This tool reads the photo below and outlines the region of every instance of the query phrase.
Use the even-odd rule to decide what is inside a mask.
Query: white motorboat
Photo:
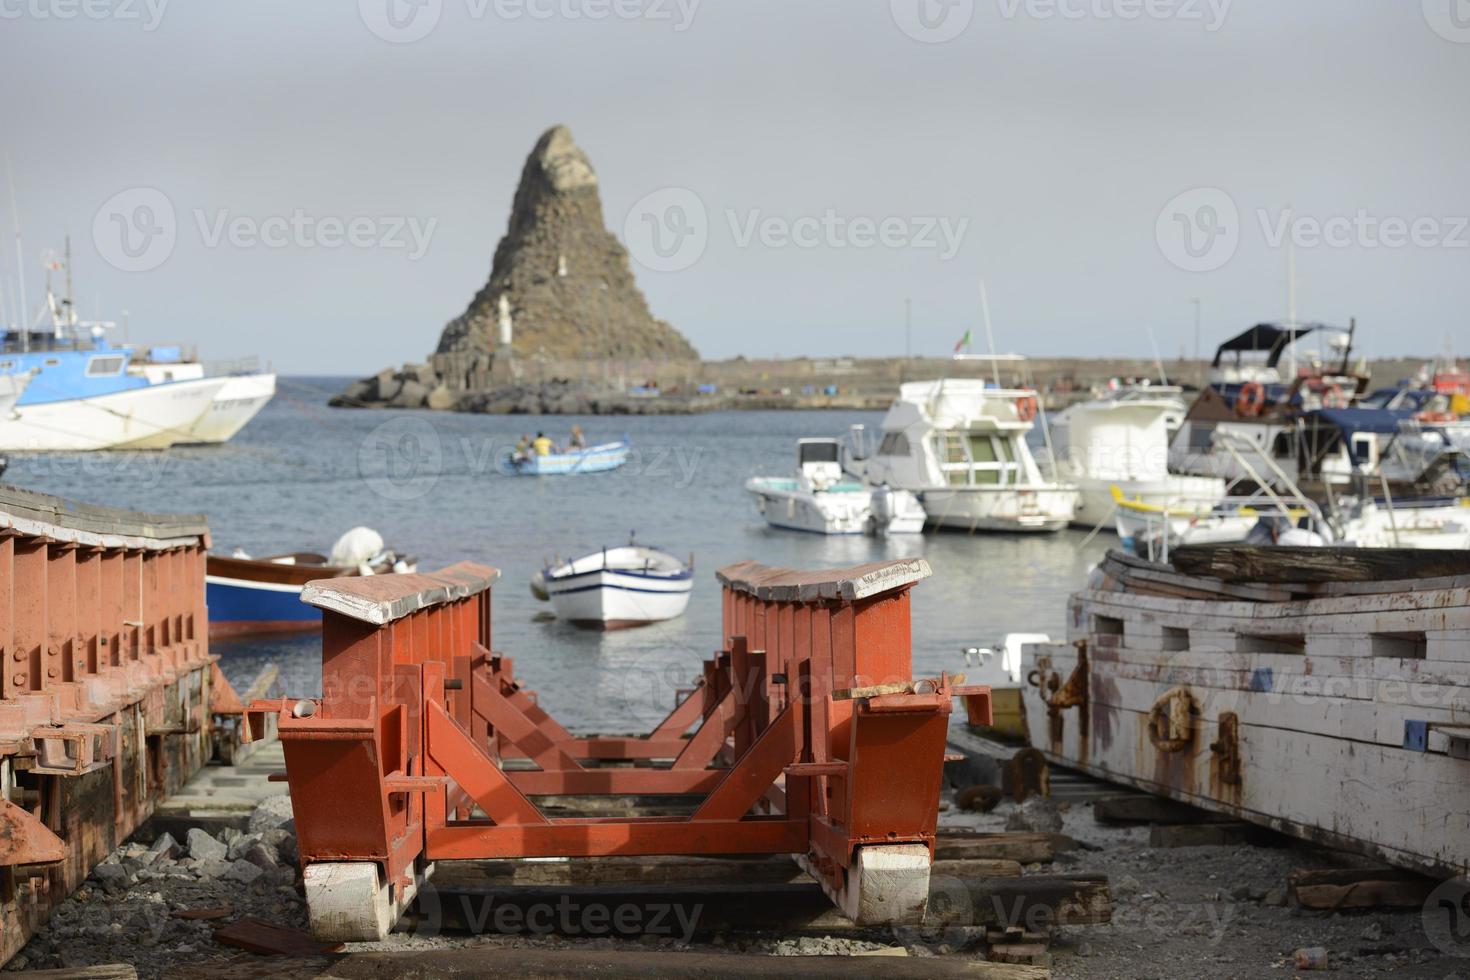
[[[922,533],[926,512],[912,493],[885,487],[873,488],[846,478],[841,468],[839,440],[827,438],[803,438],[797,442],[798,473],[794,478],[751,477],[745,488],[754,496],[758,510],[772,528],[833,535]]]
[[[225,382],[206,411],[188,427],[179,441],[183,443],[217,444],[227,442],[255,417],[275,395],[277,378],[274,373],[242,368],[219,376]],[[197,360],[180,358],[176,348],[151,348],[144,360],[134,360],[129,368],[153,385],[206,378],[205,366]]]
[[[1038,392],[1027,388],[1007,388],[968,378],[905,383],[881,423],[881,440],[875,451],[869,452],[858,426],[845,461],[846,470],[873,486],[883,485],[917,494],[930,524],[973,531],[1058,531],[1074,518],[1078,497],[1077,486],[1044,476],[1025,440],[1040,411]],[[1008,355],[1001,359],[1020,362],[1018,356]]]
[[[163,449],[182,441],[189,427],[208,410],[227,379],[209,378],[158,385],[148,385],[84,397],[72,397],[17,404],[8,418],[0,418],[0,451],[86,451],[106,449]],[[36,392],[37,386],[46,387],[47,372],[43,370],[26,395]]]
[[[539,598],[550,601],[558,618],[580,626],[602,629],[619,629],[672,619],[685,612],[692,589],[692,565],[658,549],[633,544],[605,549],[547,568],[532,578],[532,592]]]
[[[1168,470],[1170,442],[1180,427],[1187,411],[1182,389],[1168,385],[1127,385],[1088,401],[1073,405],[1057,416],[1052,427],[1052,439],[1060,471],[1078,484],[1080,499],[1073,523],[1090,527],[1107,521],[1118,506],[1113,489],[1118,488],[1127,499],[1184,515],[1206,515],[1227,492],[1227,481],[1218,477],[1177,475]]]

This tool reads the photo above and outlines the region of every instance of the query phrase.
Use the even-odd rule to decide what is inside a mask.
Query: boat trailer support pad
[[[439,860],[652,855],[792,854],[814,875],[845,915],[867,923],[919,921],[926,903],[951,698],[989,691],[957,686],[948,676],[915,681],[911,675],[909,591],[930,569],[915,558],[814,573],[743,563],[720,570],[723,648],[703,665],[701,680],[646,737],[576,737],[558,724],[514,677],[512,659],[492,650],[490,600],[496,570],[464,562],[438,573],[324,581],[309,585],[303,599],[323,608],[323,698],[258,700],[248,708],[252,726],[274,717],[283,742],[313,931],[322,940],[374,938],[386,932]],[[533,796],[702,795],[692,816],[548,818]]]

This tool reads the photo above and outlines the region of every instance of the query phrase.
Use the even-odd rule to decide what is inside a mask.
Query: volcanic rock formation
[[[513,349],[516,356],[567,359],[627,360],[632,359],[695,360],[699,354],[675,328],[653,316],[631,273],[627,251],[605,227],[596,173],[566,127],[557,125],[541,136],[524,166],[506,233],[497,246],[489,279],[462,315],[445,326],[436,352],[495,351],[502,312],[508,313],[513,332]]]

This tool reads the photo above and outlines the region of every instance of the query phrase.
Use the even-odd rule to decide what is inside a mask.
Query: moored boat
[[[558,618],[579,626],[608,630],[632,627],[674,618],[684,613],[692,593],[693,565],[655,548],[631,544],[621,547],[607,548],[547,568],[533,579],[532,589],[538,598],[549,599]]]
[[[926,514],[913,493],[883,487],[873,488],[843,477],[839,440],[826,438],[803,438],[797,444],[798,475],[789,478],[761,476],[749,478],[745,489],[755,497],[758,511],[771,527],[822,534],[868,534],[880,535],[922,532]]]
[[[570,475],[610,471],[622,467],[628,460],[630,444],[626,439],[577,450],[538,455],[533,452],[504,451],[497,459],[497,468],[502,474],[512,476],[555,475]]]
[[[358,528],[342,536],[330,557],[308,551],[254,558],[243,554],[206,556],[206,595],[210,636],[221,637],[319,630],[322,620],[320,609],[300,602],[302,590],[307,583],[323,579],[414,571],[414,561],[400,558],[382,547],[382,538],[367,529]]]
[[[876,449],[854,444],[845,461],[845,468],[872,486],[884,485],[918,495],[929,524],[970,531],[1028,532],[1061,530],[1073,520],[1078,500],[1077,486],[1044,475],[1026,442],[1040,411],[1039,393],[1029,388],[1003,388],[978,379],[967,378],[905,383],[881,423],[881,440]],[[1019,356],[1003,356],[1002,360],[1020,362]]]
[[[227,442],[249,423],[275,395],[277,379],[273,372],[262,372],[246,361],[218,375],[225,381],[204,413],[186,427],[179,441],[188,444],[214,444]],[[150,384],[165,384],[181,380],[206,378],[206,367],[195,358],[184,358],[177,347],[149,348],[129,366],[131,371],[147,379]]]
[[[1470,748],[1465,712],[1470,693],[1464,638],[1470,635],[1470,553],[1403,550],[1239,547],[1181,549],[1165,565],[1111,552],[1069,604],[1067,643],[1023,646],[1023,695],[1029,742],[1052,762],[1335,847],[1349,848],[1421,872],[1455,877],[1470,871],[1470,815],[1463,776]]]

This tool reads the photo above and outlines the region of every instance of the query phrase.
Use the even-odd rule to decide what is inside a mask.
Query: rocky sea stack
[[[489,278],[462,314],[444,327],[436,350],[427,364],[408,365],[354,383],[331,403],[341,406],[423,407],[477,411],[576,411],[583,399],[566,397],[569,378],[580,376],[588,400],[605,410],[613,393],[607,364],[618,363],[622,372],[651,373],[657,364],[698,362],[698,353],[676,329],[653,316],[634,278],[627,251],[605,226],[597,177],[587,157],[565,126],[555,126],[541,136],[524,165],[507,229],[496,250]],[[553,398],[540,399],[536,388],[549,381],[559,387]],[[516,397],[497,397],[501,390]]]

